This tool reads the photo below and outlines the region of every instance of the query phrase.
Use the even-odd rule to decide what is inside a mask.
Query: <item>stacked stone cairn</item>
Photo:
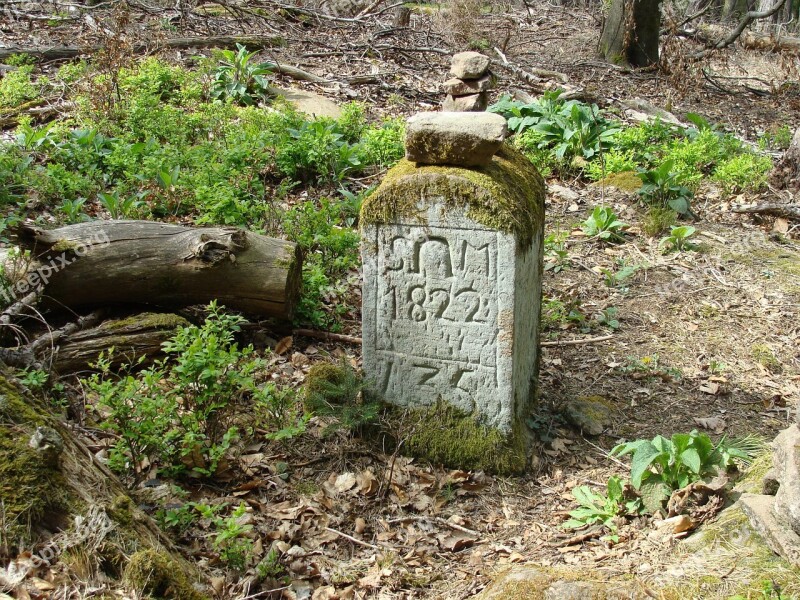
[[[447,96],[443,104],[443,112],[483,112],[488,107],[489,91],[495,87],[496,79],[489,69],[490,61],[488,57],[477,52],[464,52],[453,55],[450,72],[451,78],[444,83],[444,88]]]

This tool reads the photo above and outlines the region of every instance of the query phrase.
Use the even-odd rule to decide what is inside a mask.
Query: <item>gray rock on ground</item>
[[[562,412],[567,421],[580,429],[586,435],[597,436],[601,435],[606,428],[610,427],[613,422],[613,412],[606,404],[604,398],[597,396],[591,396],[572,400],[566,404]]]
[[[778,519],[788,524],[796,534],[800,535],[800,427],[794,425],[781,432],[773,442],[774,454],[773,453],[774,476],[780,484],[775,496],[774,511]],[[800,546],[797,552],[800,556]]]
[[[452,112],[420,113],[408,119],[406,134],[406,159],[419,164],[434,165],[453,165],[470,167],[487,165],[500,148],[507,135],[507,121],[500,115],[488,113]]]
[[[456,53],[452,59],[450,73],[453,77],[460,79],[478,79],[485,75],[490,65],[490,59],[486,56],[477,52],[470,52]]]

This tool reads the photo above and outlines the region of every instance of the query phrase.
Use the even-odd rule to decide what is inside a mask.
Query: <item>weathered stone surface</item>
[[[384,400],[403,407],[424,409],[442,401],[466,415],[475,415],[486,428],[511,436],[520,429],[523,416],[533,401],[538,364],[538,345],[541,287],[544,185],[534,167],[520,154],[505,146],[486,167],[473,169],[433,166],[418,167],[405,160],[392,169],[376,192],[365,202],[361,213],[364,273],[363,314],[364,372]]]
[[[796,567],[800,568],[800,536],[776,518],[775,513],[776,498],[772,496],[758,495],[745,493],[740,496],[739,503],[740,507],[747,516],[751,525],[773,551],[781,556]]]
[[[483,76],[488,70],[490,63],[490,59],[481,53],[469,51],[455,54],[452,58],[450,73],[453,77],[460,79],[477,79]]]
[[[301,90],[289,88],[275,88],[272,90],[276,95],[284,98],[301,112],[314,117],[326,117],[337,119],[342,115],[341,110],[337,104],[330,100],[318,94]]]
[[[563,413],[568,422],[577,427],[585,434],[593,436],[597,436],[603,433],[603,431],[611,425],[613,421],[613,412],[606,403],[604,398],[597,396],[580,398],[569,401],[564,407]]]
[[[502,574],[477,597],[480,600],[534,599],[553,600],[585,600],[597,598],[608,600],[635,600],[648,598],[644,588],[629,580],[598,581],[597,572],[582,572],[578,569],[572,570],[565,568],[556,569],[528,565],[511,569]]]
[[[454,96],[463,96],[476,94],[483,92],[488,91],[494,87],[496,83],[496,78],[491,74],[487,74],[479,79],[471,80],[464,80],[456,78],[447,80],[443,85],[444,91],[448,94]]]
[[[406,156],[408,160],[421,164],[430,164],[472,166],[488,165],[502,145],[507,133],[506,121],[502,116],[488,113],[480,114],[443,112],[444,113],[419,113],[408,120],[406,132]]]
[[[784,521],[793,529],[796,534],[800,534],[800,427],[795,424],[781,432],[773,442],[774,454],[773,453],[774,475],[779,483],[779,487],[774,498],[774,508],[775,514],[779,521]]]
[[[488,107],[488,95],[484,92],[476,94],[456,97],[448,95],[442,105],[443,112],[484,112]]]

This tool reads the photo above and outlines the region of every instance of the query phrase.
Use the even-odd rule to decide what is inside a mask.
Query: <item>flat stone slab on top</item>
[[[417,113],[408,119],[406,133],[406,158],[410,161],[424,165],[453,165],[469,167],[490,165],[493,157],[501,147],[508,133],[506,120],[501,115],[489,113],[442,112]]]

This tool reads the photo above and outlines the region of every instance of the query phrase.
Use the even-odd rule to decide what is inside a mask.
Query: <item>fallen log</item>
[[[795,219],[800,219],[800,204],[788,204],[769,203],[753,206],[743,206],[730,208],[733,213],[746,213],[765,214],[779,217]]]
[[[110,319],[93,328],[82,330],[66,336],[56,348],[52,363],[52,369],[60,375],[71,374],[84,371],[97,361],[102,353],[114,367],[126,364],[136,364],[138,360],[143,357],[149,362],[163,354],[162,344],[170,339],[176,332],[177,328],[189,325],[187,320],[177,315],[166,313],[141,313],[122,319]]]
[[[199,48],[234,47],[237,43],[252,49],[282,46],[285,42],[282,38],[274,36],[204,36],[206,37],[172,38],[149,42],[137,42],[132,45],[132,52],[139,54],[153,52],[163,49],[192,49]],[[88,45],[84,46],[51,46],[47,47],[9,46],[0,48],[0,62],[15,54],[26,54],[45,61],[70,59],[95,53],[104,48],[100,45]]]
[[[774,51],[800,52],[800,38],[792,37],[777,37],[771,34],[762,34],[750,32],[746,32],[740,39],[743,46],[749,49],[758,49]]]
[[[10,294],[22,296],[32,289],[41,289],[42,305],[74,308],[115,304],[136,304],[175,308],[217,301],[226,307],[256,316],[291,319],[299,293],[302,261],[299,247],[288,241],[269,238],[235,228],[192,228],[156,222],[119,220],[115,221],[93,221],[47,231],[27,224],[15,233],[18,245],[29,250],[38,264],[10,289]]]

